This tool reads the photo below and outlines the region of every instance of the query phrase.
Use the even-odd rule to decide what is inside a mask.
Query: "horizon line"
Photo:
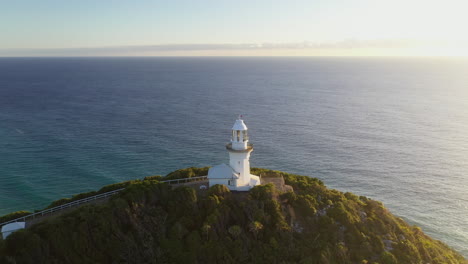
[[[462,48],[465,42],[454,43],[432,42],[425,42],[408,39],[383,39],[365,40],[347,39],[342,41],[328,42],[312,42],[308,41],[284,43],[216,43],[173,44],[139,45],[103,46],[89,47],[33,48],[0,48],[0,57],[201,57],[230,57],[234,56],[257,57],[361,57],[459,57],[468,56],[468,50]]]

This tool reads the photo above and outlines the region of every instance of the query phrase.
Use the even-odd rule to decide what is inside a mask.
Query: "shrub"
[[[218,184],[215,185],[210,187],[208,191],[208,195],[210,196],[215,195],[221,197],[226,197],[229,193],[230,195],[230,191],[227,186]]]
[[[6,222],[14,219],[29,215],[32,212],[24,211],[17,211],[0,217],[0,223]]]
[[[188,178],[202,176],[206,176],[210,167],[197,168],[195,167],[189,167],[191,168],[180,169],[170,173],[163,178],[165,180]]]

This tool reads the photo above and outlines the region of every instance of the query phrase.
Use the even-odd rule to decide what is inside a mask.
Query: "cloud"
[[[36,56],[49,56],[53,57],[76,56],[160,56],[207,55],[260,54],[286,54],[290,53],[295,54],[320,54],[320,52],[325,51],[329,54],[339,50],[340,54],[353,53],[359,53],[359,50],[378,49],[385,49],[389,50],[418,48],[427,46],[428,43],[420,41],[400,39],[387,39],[365,40],[348,39],[343,41],[321,43],[308,41],[292,43],[250,43],[232,44],[228,43],[224,44],[175,44],[132,46],[98,47],[84,48],[61,48],[39,49],[0,49],[0,57],[6,57],[19,56],[23,57]],[[444,45],[440,43],[436,45]]]

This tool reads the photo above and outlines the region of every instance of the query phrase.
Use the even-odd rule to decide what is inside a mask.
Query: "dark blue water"
[[[164,175],[176,169],[192,166],[207,166],[227,161],[228,156],[223,145],[229,140],[231,126],[238,114],[244,114],[255,148],[251,160],[251,165],[318,177],[331,187],[380,200],[394,213],[415,224],[434,237],[447,243],[468,257],[468,60],[427,59],[271,58],[0,58],[0,215],[18,210],[29,210],[42,208],[54,200],[74,194],[97,189],[103,185],[158,174]]]

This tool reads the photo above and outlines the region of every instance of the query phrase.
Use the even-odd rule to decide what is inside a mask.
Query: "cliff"
[[[467,263],[463,257],[442,243],[427,236],[417,227],[409,225],[399,218],[394,216],[379,202],[365,197],[326,188],[319,179],[262,169],[252,169],[253,174],[271,178],[283,177],[286,184],[292,186],[294,192],[281,192],[272,184],[257,186],[247,193],[231,193],[226,187],[218,185],[206,190],[184,186],[175,188],[159,181],[162,177],[150,177],[117,185],[126,189],[104,203],[87,205],[36,224],[27,229],[15,232],[5,240],[0,240],[0,263],[313,263],[445,263]],[[203,174],[207,170],[194,168],[176,171],[164,178],[176,178],[191,177]]]

